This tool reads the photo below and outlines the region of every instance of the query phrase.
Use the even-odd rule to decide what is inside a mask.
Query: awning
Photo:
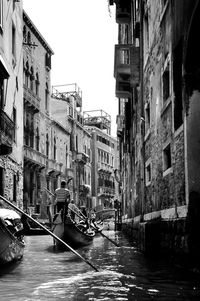
[[[0,73],[4,79],[8,79],[10,75],[9,74],[6,64],[1,54],[0,55]]]

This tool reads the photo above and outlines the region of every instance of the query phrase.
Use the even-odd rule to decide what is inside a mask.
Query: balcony
[[[78,163],[87,164],[85,163],[89,162],[89,156],[83,153],[77,153],[77,158],[76,159]]]
[[[62,163],[58,163],[55,159],[48,159],[47,164],[48,170],[48,174],[54,174],[52,175],[57,176],[61,174],[62,172],[62,168],[63,164]]]
[[[132,45],[126,44],[117,44],[119,45],[115,45],[115,53],[114,72],[114,76],[116,80],[116,97],[121,98],[126,98],[131,97],[131,91],[133,87],[139,83],[139,47],[136,47]]]
[[[124,129],[124,115],[117,115],[117,136],[120,137],[121,137]]]
[[[98,170],[98,173],[103,173],[108,174],[106,175],[112,174],[113,170],[113,167],[109,164],[102,162],[98,162],[97,166]]]
[[[66,177],[71,178],[75,177],[74,176],[74,170],[71,168],[66,168],[65,171]]]
[[[35,113],[38,113],[40,108],[40,98],[32,91],[25,85],[23,86],[24,88],[24,103],[26,107],[27,107],[29,111],[30,110]]]
[[[71,168],[66,168],[65,171],[66,177],[69,178],[74,178],[74,170]]]
[[[12,151],[12,145],[14,141],[14,133],[15,127],[14,123],[9,117],[6,113],[6,112],[1,109],[0,110],[0,154],[2,155],[6,155],[11,153]]]
[[[91,186],[86,184],[83,184],[79,186],[79,195],[82,196],[86,196],[90,194],[91,192]]]
[[[97,190],[98,196],[113,197],[115,194],[115,189],[108,187],[102,186],[104,187],[98,187]]]
[[[46,166],[46,156],[41,153],[38,151],[28,146],[24,145],[24,157],[25,165],[29,165],[33,167],[33,166],[41,168],[45,168]]]
[[[116,6],[116,21],[118,24],[129,23],[130,23],[131,19],[131,1],[129,0],[115,0]]]

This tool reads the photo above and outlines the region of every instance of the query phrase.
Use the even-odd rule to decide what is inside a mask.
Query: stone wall
[[[165,258],[172,258],[177,261],[181,261],[183,258],[182,265],[189,265],[192,261],[192,254],[188,247],[188,239],[187,222],[186,218],[177,218],[179,219],[167,220],[157,219],[145,222],[135,222],[131,219],[124,221],[122,225],[122,229],[123,233],[127,236],[131,243],[135,243],[140,251],[147,255],[160,256],[165,256]],[[187,258],[188,260],[183,260]]]
[[[0,159],[0,167],[4,169],[4,184],[3,182],[4,190],[4,194],[3,196],[10,201],[13,202],[14,181],[14,174],[16,177],[16,201],[15,205],[20,208],[22,209],[23,207],[23,171],[22,166],[13,161],[7,157],[5,156],[1,156]]]

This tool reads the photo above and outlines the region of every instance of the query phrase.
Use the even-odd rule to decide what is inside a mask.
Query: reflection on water
[[[70,252],[59,252],[54,250],[52,244],[52,238],[49,236],[38,236],[26,237],[26,248],[23,260],[19,263],[7,267],[0,270],[0,300],[10,301],[59,300],[78,300],[76,301],[94,300],[163,300],[167,301],[172,300],[200,300],[200,285],[198,280],[179,269],[171,266],[165,262],[158,260],[151,260],[146,258],[130,245],[126,239],[120,232],[108,231],[105,234],[119,243],[122,247],[117,247],[104,237],[100,236],[96,237],[92,245],[78,250],[77,251],[99,269],[98,273],[74,254]]]

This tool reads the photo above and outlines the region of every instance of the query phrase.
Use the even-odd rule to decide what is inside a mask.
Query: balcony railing
[[[100,195],[111,196],[115,195],[115,189],[109,187],[105,187],[106,186],[102,187],[98,187],[97,190],[98,194]]]
[[[61,174],[62,172],[62,168],[63,164],[56,161],[57,160],[52,159],[48,159],[47,163],[48,171],[49,172],[56,174],[57,172],[57,174]]]
[[[78,153],[77,156],[77,162],[80,163],[87,164],[85,163],[89,162],[89,156],[83,153]]]
[[[40,106],[40,98],[32,91],[25,85],[24,86],[24,100],[27,107],[29,108],[35,113],[39,112]]]
[[[115,54],[114,71],[114,75],[116,79],[116,97],[121,98],[127,98],[131,96],[131,88],[137,84],[139,83],[139,47],[136,47],[132,45],[126,44],[118,44],[120,45],[115,45]]]
[[[24,156],[26,160],[29,160],[33,162],[37,165],[42,166],[40,167],[45,167],[46,165],[46,156],[41,153],[38,151],[28,146],[24,145]]]
[[[98,168],[98,172],[102,172],[104,173],[111,174],[113,171],[113,166],[112,166],[109,164],[102,162],[98,162],[98,166],[97,164]]]
[[[6,112],[1,109],[0,110],[0,145],[3,146],[8,147],[7,154],[11,152],[13,150],[11,149],[10,148],[14,141],[14,137],[15,125],[14,123],[6,113]],[[6,153],[6,149],[4,149],[5,155]]]

